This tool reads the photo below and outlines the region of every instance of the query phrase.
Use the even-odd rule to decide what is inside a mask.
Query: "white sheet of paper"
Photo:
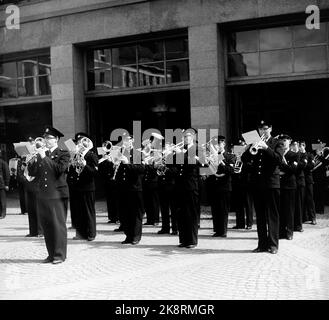
[[[242,134],[242,136],[245,141],[247,145],[255,143],[260,141],[261,139],[257,131],[258,130],[254,130]]]
[[[246,147],[247,146],[235,145],[233,147],[233,153],[236,155],[240,155],[245,151]]]
[[[102,155],[106,154],[106,153],[102,147],[97,147],[97,151],[98,155]]]
[[[326,145],[326,143],[318,144],[320,143],[316,144],[312,144],[312,150],[322,150]]]
[[[76,152],[76,145],[72,139],[69,139],[64,142],[64,143],[66,147],[68,150],[68,151],[72,152]]]

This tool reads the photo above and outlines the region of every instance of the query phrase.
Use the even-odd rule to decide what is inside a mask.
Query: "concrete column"
[[[53,126],[65,134],[65,137],[61,140],[64,141],[73,137],[76,132],[87,130],[87,123],[86,108],[84,96],[84,71],[83,56],[80,50],[71,45],[64,45],[62,46],[51,47],[52,85],[52,110]]]
[[[217,24],[211,24],[209,25],[195,26],[188,28],[189,44],[190,80],[191,116],[191,121],[192,127],[209,129],[211,128],[218,129],[220,134],[226,135],[226,113],[225,98],[224,79],[225,81],[222,52],[224,51],[220,42],[220,37]]]

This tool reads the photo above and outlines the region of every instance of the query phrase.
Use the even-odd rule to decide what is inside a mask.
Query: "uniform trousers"
[[[315,220],[316,218],[315,208],[313,192],[313,184],[306,184],[305,191],[305,198],[304,203],[305,201],[304,207],[303,218],[303,222]]]
[[[5,217],[6,215],[6,193],[5,189],[0,189],[0,215],[1,217]]]
[[[227,233],[228,217],[230,206],[230,191],[219,191],[215,193],[217,194],[213,194],[210,199],[211,210],[213,219],[213,228],[214,232],[222,236],[226,236]]]
[[[29,234],[33,236],[41,235],[44,233],[43,232],[40,220],[40,215],[38,211],[38,203],[37,196],[36,192],[27,190],[26,192],[27,200],[27,207],[29,226]]]
[[[172,184],[159,184],[159,198],[161,211],[162,225],[162,230],[166,232],[170,232],[170,219],[171,221],[171,225],[172,231],[177,231],[177,218],[176,207],[177,209],[176,196],[174,190],[174,185]]]
[[[280,197],[280,189],[258,188],[253,187],[253,196],[256,214],[256,218],[258,239],[258,248],[263,250],[270,248],[274,248],[278,249],[279,245],[279,219]]]
[[[325,183],[321,183],[315,182],[313,187],[314,193],[314,197],[315,207],[316,213],[322,214],[324,213],[325,201],[326,185]]]
[[[118,193],[116,183],[114,180],[107,183],[106,182],[105,189],[105,193],[107,205],[108,215],[108,220],[115,222],[119,220],[118,197]]]
[[[197,190],[182,190],[178,185],[176,189],[178,200],[177,219],[179,235],[179,242],[184,245],[197,245],[198,241],[198,232],[199,210],[199,195]]]
[[[303,229],[302,225],[303,221],[304,202],[305,194],[305,187],[303,186],[298,186],[296,192],[295,212],[294,213],[294,231],[299,231]]]
[[[24,214],[27,212],[28,212],[27,207],[27,196],[24,184],[22,183],[18,183],[19,200],[20,204],[21,213]]]
[[[245,226],[251,227],[253,224],[253,205],[252,194],[250,190],[246,187],[242,187],[237,190],[236,199],[236,205],[235,211],[236,209],[236,226],[239,228],[245,228]]]
[[[75,226],[77,235],[85,239],[90,238],[96,238],[96,221],[95,198],[95,191],[79,191],[70,189],[70,195],[71,211],[71,216],[75,217]]]
[[[143,186],[143,196],[144,208],[146,212],[146,216],[147,220],[146,223],[151,224],[158,223],[159,221],[159,213],[160,209],[159,205],[158,184],[157,182],[153,183],[144,183]]]
[[[40,220],[44,233],[44,237],[49,258],[52,260],[54,259],[65,260],[67,253],[67,240],[66,217],[67,204],[68,198],[50,199],[38,198],[38,204],[40,212]]]
[[[294,216],[296,199],[296,189],[281,189],[280,210],[280,237],[282,238],[291,237],[293,236],[294,226]]]

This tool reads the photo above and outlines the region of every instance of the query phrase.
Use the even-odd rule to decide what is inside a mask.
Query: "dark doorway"
[[[159,130],[164,134],[165,128],[189,128],[191,123],[190,116],[190,99],[188,90],[165,92],[158,93],[134,94],[88,99],[88,104],[90,112],[90,132],[94,140],[99,147],[104,141],[109,139],[111,133],[114,129],[121,128],[128,130],[131,133],[133,133],[133,121],[141,121],[142,131],[151,128],[155,128]]]
[[[248,131],[256,129],[257,123],[263,119],[272,123],[274,136],[282,133],[286,133],[297,139],[305,138],[308,145],[315,143],[318,138],[329,145],[329,127],[328,123],[329,115],[329,80],[312,80],[287,82],[267,83],[237,86],[230,89],[230,94],[231,114],[232,124],[230,133],[235,143],[240,138],[242,133]]]

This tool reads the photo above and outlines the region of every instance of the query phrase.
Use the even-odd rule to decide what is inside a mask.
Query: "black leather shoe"
[[[123,232],[123,228],[121,227],[115,229],[112,231],[117,232]]]
[[[255,249],[251,251],[254,253],[266,252],[268,250],[264,248],[260,248],[258,247]]]
[[[268,251],[272,254],[277,254],[278,253],[278,249],[274,248],[269,248]]]
[[[27,234],[25,237],[37,237],[38,235]]]
[[[311,224],[314,225],[318,224],[317,223],[316,220],[312,220]]]
[[[170,233],[168,229],[168,231],[166,230],[162,230],[162,229],[158,231],[157,234],[169,234]]]
[[[132,241],[125,239],[125,240],[120,243],[122,244],[128,244],[132,243]]]
[[[92,241],[96,238],[94,237],[88,237],[87,239],[88,241]]]
[[[286,239],[289,240],[293,240],[293,236],[287,236]]]
[[[184,244],[179,244],[178,247],[183,248],[181,247],[186,247],[186,245]]]
[[[146,222],[142,225],[154,225],[154,223]]]
[[[139,244],[139,241],[132,241],[131,243],[132,245],[136,245]]]
[[[48,256],[46,259],[42,260],[42,263],[50,263],[54,260],[52,259]]]
[[[234,226],[233,225],[232,229],[244,229],[244,227]]]
[[[60,259],[56,259],[52,261],[52,264],[60,264],[64,262],[64,261]]]
[[[196,247],[196,245],[192,244],[188,245],[185,247],[191,249]]]
[[[247,226],[246,228],[247,230],[251,230],[252,228],[252,226]]]
[[[178,235],[178,232],[177,231],[173,231],[172,230],[171,235]]]
[[[225,238],[228,236],[226,234],[222,234],[216,233],[211,236],[213,237],[220,237]]]
[[[304,229],[297,229],[299,230],[294,230],[294,232],[304,232]]]

